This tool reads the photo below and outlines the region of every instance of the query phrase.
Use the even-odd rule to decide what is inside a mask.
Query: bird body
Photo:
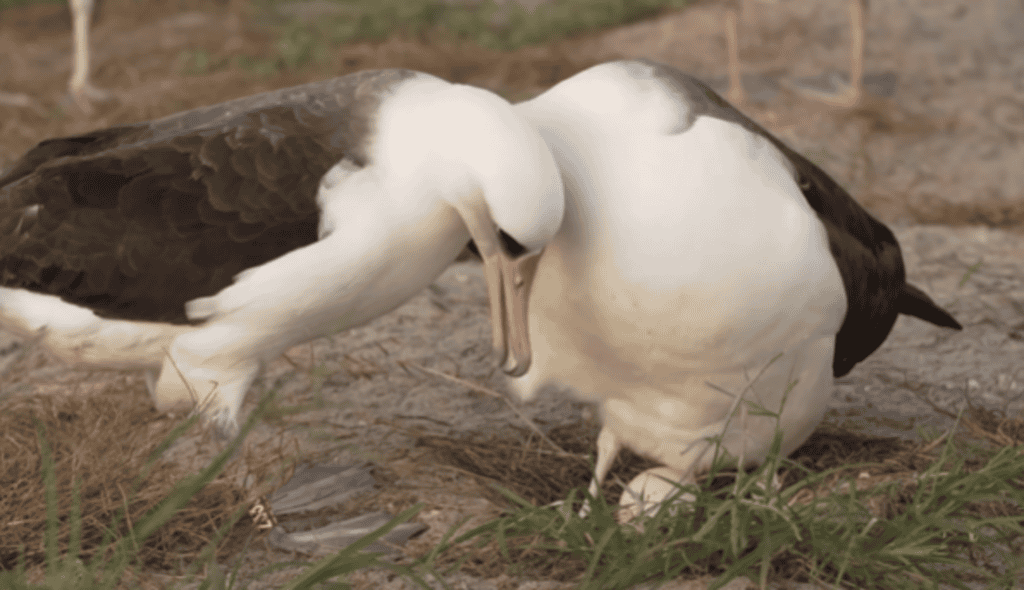
[[[511,285],[517,265],[502,242],[509,240],[534,253],[556,232],[563,210],[562,186],[555,163],[543,140],[504,100],[488,92],[408,71],[383,69],[243,98],[143,123],[42,142],[0,180],[0,326],[37,338],[63,359],[97,366],[144,367],[157,408],[166,410],[208,399],[204,413],[226,433],[234,430],[241,401],[264,363],[296,344],[358,325],[393,309],[427,285],[454,259],[470,238],[490,253],[489,284],[496,319],[495,342],[514,356],[514,371],[530,364],[524,324],[515,320],[517,288]]]
[[[890,331],[906,287],[901,255],[891,232],[861,208],[825,174],[748,119],[698,81],[668,67],[645,61],[621,61],[594,66],[516,108],[541,131],[560,164],[567,193],[564,224],[540,257],[529,301],[529,327],[533,353],[532,369],[510,384],[526,400],[550,382],[562,385],[599,404],[603,423],[594,480],[600,483],[622,445],[664,463],[680,482],[709,467],[716,442],[749,465],[763,461],[776,427],[775,418],[753,408],[779,414],[783,454],[805,441],[828,407],[834,379],[875,349]]]

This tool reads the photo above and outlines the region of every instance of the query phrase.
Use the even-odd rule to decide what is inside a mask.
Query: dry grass
[[[567,425],[553,428],[546,434],[570,454],[565,456],[554,453],[538,442],[532,432],[525,428],[510,427],[500,434],[479,435],[467,440],[440,436],[425,436],[418,439],[417,443],[432,450],[438,461],[483,479],[486,484],[499,484],[537,505],[545,505],[563,498],[571,488],[588,486],[592,472],[591,456],[595,448],[597,433],[597,426]],[[626,482],[646,469],[657,465],[625,449],[617,458],[604,485],[604,493],[612,498],[619,494],[616,478]],[[488,498],[502,505],[508,502],[495,490]]]
[[[15,397],[0,405],[0,464],[5,465],[0,477],[0,514],[4,515],[0,537],[0,569],[13,569],[22,557],[29,568],[44,562],[47,503],[41,455],[42,444],[48,445],[54,462],[58,521],[58,548],[62,555],[68,550],[75,488],[80,499],[82,560],[93,558],[105,534],[114,533],[116,539],[128,533],[132,526],[168,495],[176,482],[191,471],[182,468],[182,460],[151,459],[162,441],[176,425],[172,420],[159,419],[147,397],[114,387],[98,395]],[[238,485],[239,475],[228,470],[190,499],[189,504],[143,543],[138,552],[138,563],[148,569],[174,571],[193,562],[233,512],[251,505],[263,489],[260,485],[246,490]],[[244,459],[255,482],[263,482],[276,466],[287,463],[282,445],[275,449],[250,449]],[[243,517],[216,548],[220,558],[236,554],[249,536],[258,533],[252,523]],[[202,461],[201,444],[191,451],[196,461]],[[109,530],[116,517],[120,521],[114,530]]]

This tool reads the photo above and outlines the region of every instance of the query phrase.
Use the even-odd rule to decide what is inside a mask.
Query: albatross
[[[834,378],[844,375],[881,345],[900,313],[958,330],[961,324],[906,279],[901,250],[891,230],[867,212],[827,174],[731,106],[705,84],[669,66],[642,60],[600,64],[565,80],[515,109],[539,129],[562,169],[566,198],[564,223],[537,261],[527,312],[533,364],[523,376],[511,378],[510,389],[527,401],[549,384],[568,388],[598,405],[602,422],[591,490],[594,495],[623,445],[664,465],[637,476],[622,496],[622,504],[657,503],[677,489],[667,481],[687,483],[711,465],[717,436],[723,449],[749,466],[763,462],[775,432],[776,420],[752,408],[778,413],[783,437],[781,453],[789,454],[809,436],[829,406]]]
[[[201,402],[202,416],[226,436],[236,431],[240,405],[262,366],[291,346],[362,324],[397,307],[440,275],[472,238],[485,262],[494,341],[511,373],[520,374],[530,365],[524,304],[535,257],[560,226],[564,206],[561,174],[543,139],[505,100],[492,93],[408,70],[379,70],[259,94],[150,121],[45,141],[30,150],[0,179],[0,327],[37,340],[63,361],[84,366],[145,369],[148,390],[159,411],[180,410]]]

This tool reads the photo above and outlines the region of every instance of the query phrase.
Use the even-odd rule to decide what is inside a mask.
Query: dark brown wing
[[[825,172],[736,109],[702,82],[672,67],[641,60],[648,67],[653,67],[656,76],[668,83],[690,107],[689,124],[698,116],[705,115],[733,122],[771,141],[795,166],[799,188],[826,228],[830,249],[840,271],[847,296],[848,306],[846,317],[837,335],[833,369],[835,377],[844,375],[881,345],[891,330],[899,313],[913,315],[940,326],[961,329],[960,324],[917,288],[906,283],[905,270],[900,248],[891,230],[869,213]]]
[[[108,317],[185,323],[184,302],[220,291],[240,272],[317,240],[317,185],[326,171],[345,157],[362,166],[368,159],[366,142],[379,101],[396,82],[415,74],[404,70],[367,72],[248,97],[172,115],[159,120],[101,130],[79,136],[47,140],[30,150],[0,180],[0,281],[2,285],[56,295]]]

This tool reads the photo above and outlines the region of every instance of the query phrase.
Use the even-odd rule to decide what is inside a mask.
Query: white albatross
[[[751,403],[777,413],[781,405],[782,453],[789,454],[809,436],[830,404],[834,377],[843,375],[882,344],[900,312],[958,330],[960,325],[918,289],[906,283],[901,251],[891,231],[865,211],[828,175],[739,112],[701,82],[670,67],[646,61],[619,61],[591,67],[516,107],[544,135],[562,170],[566,194],[565,222],[539,259],[527,309],[533,360],[530,371],[509,383],[518,396],[528,400],[547,384],[561,385],[598,404],[602,421],[592,492],[596,493],[623,444],[666,465],[638,475],[621,501],[629,505],[638,494],[655,503],[676,489],[660,478],[686,483],[710,466],[716,436],[726,451],[750,465],[763,461],[775,431],[775,419],[747,411]]]
[[[525,294],[529,287],[529,263],[560,226],[564,204],[560,173],[543,139],[506,101],[489,92],[406,70],[370,71],[243,98],[150,121],[45,141],[29,151],[0,180],[0,327],[37,339],[63,361],[88,366],[147,369],[147,386],[158,410],[190,408],[198,395],[205,415],[226,435],[235,430],[241,402],[263,364],[294,345],[366,322],[402,304],[440,274],[472,238],[485,260],[495,347],[512,356],[510,372],[524,372],[531,361],[525,323]]]

